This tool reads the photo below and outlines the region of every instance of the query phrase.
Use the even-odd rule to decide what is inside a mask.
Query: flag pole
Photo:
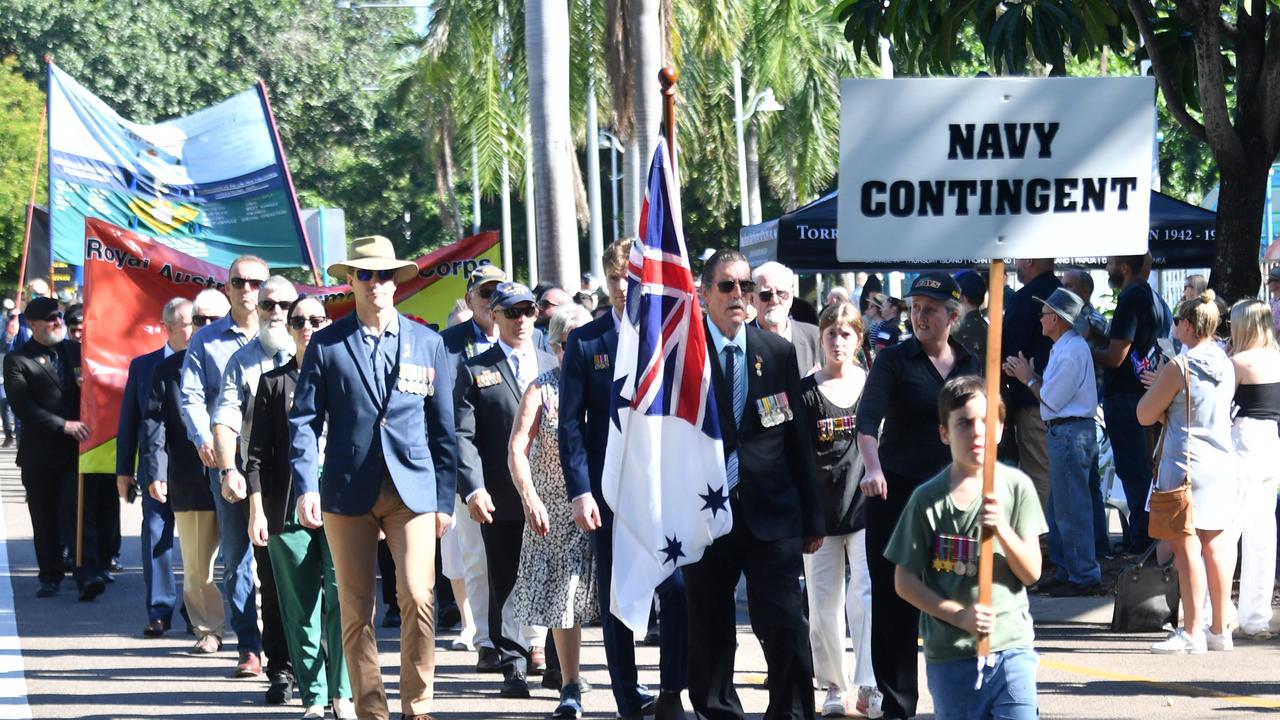
[[[678,73],[672,66],[664,66],[659,73],[659,79],[662,90],[663,100],[663,126],[673,177],[677,177],[676,170],[676,148],[675,85],[678,80]]]
[[[1001,372],[1003,308],[1005,277],[1005,263],[1003,259],[992,259],[990,265],[988,295],[988,309],[987,352],[985,360],[985,389],[987,400],[983,465],[983,497],[994,496],[994,477],[997,459],[997,433]],[[981,532],[978,578],[979,582],[978,603],[990,606],[991,602],[993,573],[993,532],[984,527]],[[981,669],[990,653],[990,638],[988,634],[979,634],[976,653]]]
[[[15,305],[20,308],[21,304],[22,289],[25,281],[25,272],[33,221],[34,209],[38,184],[39,170],[43,151],[47,112],[47,104],[42,106],[40,119],[38,127],[38,137],[36,148],[35,162],[33,168],[30,197],[27,208],[23,247],[17,288],[15,294]]]

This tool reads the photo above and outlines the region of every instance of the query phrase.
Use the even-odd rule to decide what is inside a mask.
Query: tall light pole
[[[741,62],[735,57],[733,61],[734,87],[735,126],[739,188],[740,192],[741,224],[744,227],[750,224],[750,214],[745,142],[745,124],[756,111],[765,112],[775,112],[784,109],[775,99],[772,88],[766,88],[752,97],[744,110],[743,100]]]
[[[590,215],[589,238],[590,265],[592,276],[603,283],[603,267],[602,263],[603,245],[602,214],[600,192],[600,163],[599,156],[597,107],[595,89],[595,67],[592,35],[593,25],[591,9],[591,0],[584,0],[587,22],[588,75],[587,98],[587,119],[586,138],[588,169],[587,176],[587,190]]]
[[[622,178],[618,169],[618,153],[625,153],[625,149],[617,136],[607,130],[601,129],[598,132],[598,149],[609,149],[611,153],[611,188],[613,215],[612,220],[612,238],[614,242],[619,241],[620,233],[619,182]]]

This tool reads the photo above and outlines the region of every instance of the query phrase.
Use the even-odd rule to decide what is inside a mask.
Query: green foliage
[[[37,139],[44,97],[36,85],[21,76],[14,57],[0,58],[0,274],[15,277],[21,254],[26,220],[26,207],[30,199],[32,174],[36,156]],[[42,171],[36,202],[42,205],[47,195],[47,185]]]

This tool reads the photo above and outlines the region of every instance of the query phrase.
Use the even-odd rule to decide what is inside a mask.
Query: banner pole
[[[302,239],[302,245],[311,268],[316,286],[323,286],[321,272],[315,261],[307,236],[305,227],[301,220],[300,209],[291,175],[280,139],[277,127],[268,97],[264,81],[259,79],[256,85],[272,134],[273,144],[277,159],[284,173],[286,190],[293,207],[293,216],[296,228]]]
[[[983,462],[983,497],[994,496],[994,477],[997,459],[997,428],[999,421],[998,413],[1000,393],[1005,266],[1004,259],[993,259],[990,264],[988,295],[988,309],[987,352],[985,362],[985,389],[987,400]],[[991,601],[993,573],[993,532],[983,527],[981,533],[978,577],[979,583],[978,604],[989,605]],[[981,665],[990,654],[990,638],[988,634],[978,634],[976,654]]]
[[[38,138],[36,146],[36,153],[32,176],[30,198],[27,208],[22,255],[19,270],[18,284],[15,294],[15,303],[20,309],[22,291],[25,280],[25,272],[30,242],[40,166],[44,144],[45,130],[47,115],[47,104],[42,106],[38,129]]]
[[[678,73],[673,67],[665,66],[659,71],[659,78],[663,100],[663,127],[668,147],[669,159],[671,161],[673,178],[678,177],[676,170],[676,128],[675,105],[675,85],[678,80]]]

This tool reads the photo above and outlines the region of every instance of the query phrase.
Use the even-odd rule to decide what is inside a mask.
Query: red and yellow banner
[[[90,427],[90,437],[81,447],[80,472],[115,473],[115,435],[130,361],[159,347],[167,340],[160,315],[164,303],[175,297],[193,298],[204,288],[224,288],[229,271],[95,218],[85,218],[85,332],[82,351],[81,419]],[[397,307],[403,312],[443,327],[454,302],[465,293],[466,276],[477,266],[498,261],[498,233],[484,232],[444,247],[416,259],[419,275],[396,288]],[[341,317],[355,309],[349,285],[318,287],[298,284],[298,291],[324,298],[330,317]]]

